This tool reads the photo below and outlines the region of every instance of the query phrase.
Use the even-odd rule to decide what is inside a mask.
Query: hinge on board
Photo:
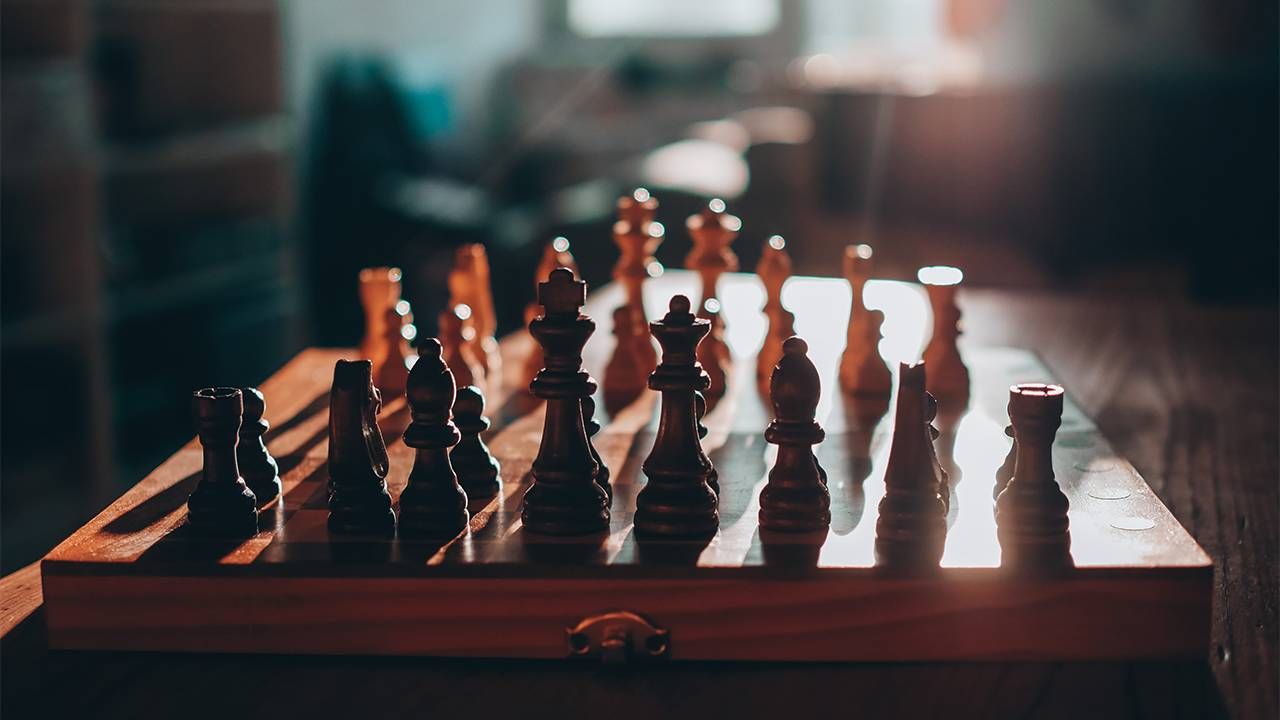
[[[627,611],[612,611],[584,618],[574,626],[565,630],[566,645],[569,657],[596,657],[608,665],[636,661],[641,662],[666,659],[669,654],[671,640],[669,631],[653,624],[638,614]]]

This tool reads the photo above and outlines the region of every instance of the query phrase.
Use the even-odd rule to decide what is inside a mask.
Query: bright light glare
[[[568,239],[562,236],[557,236],[552,241],[552,247],[557,252],[564,252],[568,251],[570,247],[570,243]]]
[[[963,272],[958,268],[947,266],[930,266],[919,269],[917,277],[920,282],[927,285],[946,286],[959,284],[963,279]]]
[[[568,0],[567,15],[569,28],[576,34],[589,37],[645,36],[650,37],[673,36],[693,37],[706,36],[748,36],[764,34],[779,24],[780,0],[699,0],[693,3],[686,0],[646,0],[642,2],[618,2],[614,0]]]

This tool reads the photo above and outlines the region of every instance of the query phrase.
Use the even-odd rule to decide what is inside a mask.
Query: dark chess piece
[[[707,411],[707,405],[705,396],[700,392],[695,392],[695,408],[698,436],[700,441],[706,438],[709,431],[708,427],[703,423],[703,419]],[[718,497],[720,491],[718,480],[718,472],[713,465],[709,476],[707,480],[708,484]]]
[[[411,413],[411,422],[404,434],[405,445],[416,449],[414,463],[405,488],[399,497],[400,536],[430,539],[452,538],[466,530],[469,518],[467,507],[468,499],[450,462],[449,449],[459,442],[461,435],[451,419],[456,390],[453,374],[441,358],[442,348],[438,340],[430,337],[420,345],[420,355],[407,379],[406,396]]]
[[[540,448],[532,466],[533,483],[525,494],[521,515],[525,528],[531,532],[558,535],[590,534],[607,531],[610,517],[608,496],[596,482],[598,466],[592,455],[583,420],[582,400],[592,392],[594,384],[582,367],[581,351],[595,327],[594,321],[579,312],[585,301],[586,283],[575,279],[573,271],[557,267],[538,288],[538,295],[545,312],[530,323],[529,330],[543,349],[544,365],[530,385],[530,393],[547,401]]]
[[[1014,437],[1014,429],[1012,425],[1007,425],[1004,432],[1007,437],[1011,439],[1011,444],[1008,452],[1003,462],[996,472],[992,498],[997,498],[1007,485],[1014,474],[1017,449],[1017,443]]]
[[[461,439],[450,452],[450,460],[462,487],[470,497],[491,497],[497,493],[501,485],[499,478],[500,467],[480,435],[490,427],[490,421],[484,417],[485,399],[478,386],[470,385],[458,389],[453,406],[453,420],[461,435]]]
[[[598,465],[598,469],[595,479],[596,483],[604,490],[610,502],[612,501],[613,493],[610,481],[611,473],[594,444],[593,438],[602,427],[594,418],[595,410],[595,401],[590,393],[582,401],[582,410],[584,425],[586,431],[588,445],[592,456]]]
[[[377,423],[377,415],[381,408],[381,394],[372,382],[372,362],[368,360],[348,361],[340,360],[336,363],[330,397],[328,474],[329,506],[328,526],[331,532],[393,536],[396,519],[385,481],[390,466],[383,437]]]
[[[212,536],[241,537],[255,534],[258,528],[257,499],[240,474],[236,450],[243,411],[242,393],[238,388],[216,387],[198,390],[193,395],[192,408],[203,453],[203,467],[199,483],[188,500],[188,522],[196,533]]]
[[[943,553],[946,531],[946,508],[939,494],[940,480],[928,425],[925,363],[912,365],[901,364],[892,442],[884,479],[885,493],[879,505],[875,544],[876,564],[897,569],[924,569],[936,567]]]
[[[265,409],[265,398],[257,388],[241,388],[244,409],[237,450],[238,465],[245,482],[254,493],[260,506],[266,506],[281,494],[281,481],[276,460],[272,457],[263,441],[263,436],[270,426],[263,416]]]
[[[719,523],[717,495],[707,483],[714,468],[701,447],[697,428],[696,394],[708,388],[709,379],[696,360],[696,347],[710,329],[711,321],[694,317],[688,297],[677,295],[670,300],[669,311],[661,321],[650,323],[651,331],[662,347],[662,361],[649,378],[649,388],[661,392],[661,416],[653,448],[641,467],[649,481],[636,498],[635,529],[638,538],[709,538],[717,532]]]
[[[769,389],[775,417],[765,430],[765,441],[778,446],[777,458],[760,497],[759,526],[763,531],[814,532],[826,529],[831,523],[830,497],[812,447],[824,439],[825,433],[815,419],[820,393],[820,382],[817,370],[807,356],[808,346],[799,336],[793,336],[783,343],[783,355],[771,374]]]
[[[926,407],[925,412],[925,421],[929,435],[930,441],[928,448],[939,483],[938,488],[939,497],[942,501],[946,512],[950,511],[951,488],[949,475],[944,469],[938,457],[935,444],[941,433],[934,423],[938,413],[938,401],[934,396],[926,391],[925,396]]]
[[[1014,475],[996,500],[996,525],[1002,552],[1002,565],[1045,569],[1070,565],[1069,502],[1056,481],[1052,464],[1052,445],[1062,417],[1064,392],[1061,386],[1030,383],[1010,387],[1008,410],[1015,436],[1016,454]]]

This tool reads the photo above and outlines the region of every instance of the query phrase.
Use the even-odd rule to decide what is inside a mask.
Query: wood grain
[[[265,394],[285,396],[271,448],[283,463],[283,499],[267,517],[267,527],[245,543],[210,543],[185,532],[183,499],[195,474],[196,450],[190,445],[46,557],[43,564],[46,615],[53,645],[61,648],[485,655],[550,658],[564,655],[563,629],[604,610],[621,607],[651,618],[673,632],[672,658],[779,660],[1091,659],[1198,656],[1204,652],[1209,618],[1210,562],[1129,465],[1119,458],[1075,405],[1068,402],[1053,463],[1070,501],[1074,570],[1032,579],[1003,568],[989,501],[995,471],[1008,449],[1003,433],[1008,386],[1051,377],[1025,350],[968,348],[973,397],[940,413],[941,452],[953,479],[950,527],[941,569],[934,577],[900,582],[875,565],[872,549],[892,419],[856,420],[855,406],[839,392],[827,390],[817,414],[830,433],[818,451],[831,477],[833,528],[821,538],[767,534],[757,529],[758,495],[773,456],[760,436],[768,420],[751,361],[764,333],[753,304],[741,302],[725,314],[736,359],[730,393],[707,414],[708,445],[721,475],[721,529],[709,543],[641,543],[632,532],[635,500],[644,483],[636,462],[653,443],[655,399],[648,394],[610,420],[597,440],[613,471],[614,499],[610,533],[604,538],[542,538],[522,528],[517,514],[539,441],[539,408],[502,415],[489,440],[503,467],[504,489],[494,500],[473,502],[471,532],[441,546],[332,537],[325,528],[325,450],[297,439],[295,429],[320,423],[330,368],[343,353],[311,350],[263,385]],[[887,312],[886,351],[915,355],[927,324],[916,286],[880,282],[866,287],[867,302]],[[800,316],[821,318],[819,330],[844,327],[829,309],[848,305],[846,282],[793,277],[783,298]],[[412,452],[400,439],[407,423],[402,402],[389,404],[380,420],[393,462],[387,485],[396,497],[405,487]],[[840,352],[840,332],[813,332],[808,354],[832,389]],[[685,272],[650,283],[647,299],[660,303],[694,279]],[[729,275],[720,284],[725,298],[760,290],[754,276]],[[584,356],[594,370],[608,354],[607,333]]]
[[[569,692],[576,707],[617,717],[808,714],[829,713],[832,706],[854,706],[868,717],[1061,717],[1132,718],[1275,717],[1277,710],[1276,656],[1277,464],[1276,308],[1198,307],[1177,299],[1130,296],[1091,297],[967,290],[960,295],[970,345],[1014,345],[1037,350],[1122,456],[1131,459],[1170,508],[1215,561],[1213,645],[1204,660],[1173,663],[1064,663],[739,665],[686,663],[626,673],[517,661],[468,662],[401,658],[308,658],[112,653],[46,653],[42,609],[5,635],[4,709],[135,717],[144,713],[216,718],[243,711],[243,697],[253,697],[255,716],[319,716],[355,709],[368,716],[400,716],[427,710],[446,717],[474,713],[478,697],[494,714],[560,705]],[[20,580],[28,568],[0,583],[5,608],[39,605],[38,586]],[[519,333],[503,341],[503,350],[523,357],[529,338]],[[241,693],[214,692],[233,683]],[[192,692],[205,699],[193,707]]]

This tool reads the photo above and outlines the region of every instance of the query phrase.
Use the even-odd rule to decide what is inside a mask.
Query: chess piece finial
[[[462,437],[450,453],[450,460],[462,487],[470,497],[490,497],[497,493],[501,486],[499,478],[500,466],[484,442],[481,434],[490,428],[490,422],[485,416],[485,399],[480,388],[474,385],[458,388],[453,407],[454,422]]]
[[[450,460],[449,449],[457,445],[462,435],[451,420],[456,391],[454,376],[442,358],[442,345],[434,338],[423,341],[419,359],[410,372],[406,395],[412,419],[403,437],[406,445],[415,449],[415,460],[405,488],[399,498],[401,536],[428,539],[450,539],[466,530],[469,519],[467,508],[468,500]]]
[[[1014,474],[996,500],[996,524],[1002,551],[1002,565],[1045,568],[1071,565],[1068,502],[1055,478],[1052,460],[1052,446],[1063,414],[1064,392],[1062,386],[1034,383],[1014,385],[1010,388],[1008,410],[1015,436],[1016,454]]]
[[[372,382],[372,364],[369,360],[350,361],[340,360],[336,363],[330,397],[328,473],[329,503],[328,527],[334,533],[392,535],[396,520],[385,481],[389,466],[385,443],[376,418],[382,404],[381,394]]]
[[[927,421],[926,364],[904,365],[900,365],[899,386],[891,447],[884,480],[886,493],[880,503],[876,528],[875,553],[878,565],[900,569],[924,569],[936,567],[943,553],[946,531],[946,508],[939,494],[940,480],[936,472],[936,461],[931,451],[932,439]]]
[[[883,312],[866,308],[864,290],[871,273],[873,252],[869,245],[850,245],[844,250],[843,273],[851,288],[851,302],[845,349],[841,357],[839,368],[840,383],[845,392],[857,396],[887,397],[891,393],[892,381],[889,369],[879,352]]]
[[[586,283],[576,279],[570,269],[556,268],[539,287],[538,296],[544,312],[530,324],[530,331],[543,349],[544,365],[530,385],[531,394],[547,401],[542,440],[532,468],[533,483],[525,494],[522,515],[524,527],[531,532],[558,535],[588,534],[607,531],[610,517],[608,496],[596,482],[599,467],[591,452],[584,423],[582,402],[596,387],[582,367],[582,349],[595,328],[594,322],[580,312],[586,298]]]
[[[277,462],[271,455],[262,438],[270,426],[263,416],[265,412],[265,398],[258,389],[250,387],[241,388],[243,403],[243,419],[239,432],[239,442],[237,446],[237,460],[243,478],[256,497],[259,506],[266,506],[280,495],[281,483]]]
[[[237,441],[243,413],[242,391],[238,388],[212,387],[193,392],[192,410],[203,455],[203,465],[199,483],[188,499],[188,522],[195,533],[212,536],[242,537],[254,534],[258,528],[257,499],[240,474],[237,458]]]
[[[651,331],[662,347],[662,361],[650,376],[649,387],[661,393],[661,411],[657,435],[652,449],[641,467],[649,482],[636,498],[635,527],[638,538],[711,538],[718,529],[717,495],[707,482],[714,467],[701,448],[697,426],[696,393],[708,388],[709,380],[697,363],[697,346],[710,330],[710,322],[692,315],[690,300],[678,294],[670,300],[668,313],[659,321],[650,324]]]
[[[610,481],[611,473],[594,444],[594,437],[600,431],[601,426],[595,419],[596,404],[592,395],[588,394],[581,402],[584,425],[586,431],[588,444],[591,455],[598,465],[598,470],[595,478],[596,482],[605,492],[608,499],[612,501],[613,491]]]
[[[772,374],[774,367],[783,355],[783,342],[795,334],[794,315],[782,305],[781,298],[783,286],[791,273],[791,260],[785,249],[785,239],[778,235],[773,235],[766,242],[756,272],[766,292],[766,301],[762,311],[768,320],[768,326],[762,346],[757,356],[757,380],[767,382]]]
[[[782,357],[771,374],[770,389],[774,418],[765,430],[765,441],[778,446],[777,458],[760,497],[759,525],[762,530],[792,532],[814,532],[827,528],[831,523],[830,496],[811,447],[824,439],[825,433],[815,419],[820,393],[820,381],[817,370],[807,356],[808,346],[799,336],[785,340]]]
[[[483,389],[487,386],[483,367],[473,355],[475,345],[474,340],[476,329],[468,324],[473,311],[467,304],[458,304],[442,311],[438,317],[438,340],[443,348],[443,359],[453,373],[456,381],[460,386],[477,385]]]
[[[1004,433],[1011,441],[1010,447],[1003,462],[996,472],[993,490],[993,499],[998,498],[999,494],[1003,491],[1014,474],[1017,449],[1017,444],[1014,435],[1014,429],[1012,425],[1006,425]]]
[[[955,301],[959,284],[963,279],[963,272],[953,267],[933,266],[919,269],[918,278],[925,287],[933,314],[933,332],[922,357],[929,368],[929,392],[944,400],[967,401],[969,390],[969,373],[959,353],[957,341],[961,333],[960,324],[961,313]]]

